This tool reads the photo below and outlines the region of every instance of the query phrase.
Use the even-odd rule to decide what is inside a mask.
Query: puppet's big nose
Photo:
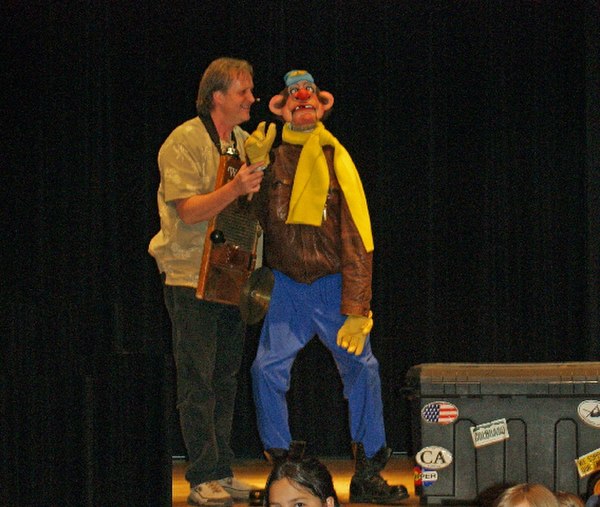
[[[302,88],[295,94],[295,98],[298,100],[306,100],[310,98],[310,92],[307,90],[303,88]]]

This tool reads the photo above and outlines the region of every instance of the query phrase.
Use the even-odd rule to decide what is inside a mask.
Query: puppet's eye
[[[295,86],[291,86],[293,87],[288,88],[288,93],[289,91],[290,95],[294,95],[299,91],[299,87]]]
[[[315,91],[314,87],[311,85],[307,85],[306,84],[305,89],[311,93],[314,93]]]

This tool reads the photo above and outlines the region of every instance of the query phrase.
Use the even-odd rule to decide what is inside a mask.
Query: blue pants
[[[368,340],[360,357],[350,354],[336,344],[337,332],[347,317],[340,314],[341,294],[341,275],[337,274],[324,277],[309,285],[296,282],[278,271],[274,271],[275,281],[268,310],[262,329],[256,357],[251,369],[259,432],[265,449],[288,449],[292,439],[289,428],[286,394],[289,389],[292,365],[299,351],[316,335],[332,354],[344,387],[344,395],[349,404],[350,430],[352,441],[363,443],[367,457],[371,457],[386,444],[378,360],[373,355]]]

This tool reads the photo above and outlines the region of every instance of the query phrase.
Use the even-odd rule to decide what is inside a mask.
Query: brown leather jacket
[[[274,160],[267,170],[258,195],[253,204],[265,233],[264,248],[265,264],[283,273],[298,282],[309,284],[324,276],[337,273],[342,273],[342,295],[341,314],[368,315],[372,293],[372,252],[367,253],[351,216],[333,169],[333,148],[329,146],[323,148],[328,163],[330,175],[330,188],[326,203],[323,222],[320,227],[296,224],[286,224],[292,185],[302,146],[283,143],[272,154]]]

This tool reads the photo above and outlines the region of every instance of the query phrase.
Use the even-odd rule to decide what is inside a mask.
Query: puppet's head
[[[292,70],[284,76],[286,87],[283,91],[271,98],[269,105],[271,112],[280,117],[286,122],[290,123],[295,130],[310,130],[316,126],[317,122],[324,118],[333,105],[334,98],[331,93],[318,89],[311,74],[304,70]]]

